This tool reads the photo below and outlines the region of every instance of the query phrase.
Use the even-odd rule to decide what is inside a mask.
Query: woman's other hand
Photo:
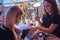
[[[36,15],[35,20],[38,21],[40,20],[38,15],[37,17]]]

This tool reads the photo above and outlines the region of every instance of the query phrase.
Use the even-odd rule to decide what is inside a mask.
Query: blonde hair
[[[16,17],[17,17],[23,14],[22,10],[17,6],[12,6],[8,11],[6,17],[6,23],[7,27],[14,25],[16,21]]]

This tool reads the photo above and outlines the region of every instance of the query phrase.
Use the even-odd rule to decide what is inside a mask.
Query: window
[[[60,5],[60,0],[56,0],[57,4]]]
[[[29,0],[4,0],[4,6],[14,6],[15,4],[19,2],[24,2]]]
[[[39,0],[39,2],[43,2],[43,0]]]
[[[60,0],[57,1],[60,3]]]
[[[0,0],[1,3],[3,1],[1,0]]]
[[[15,5],[14,0],[4,0],[4,6],[14,6]]]

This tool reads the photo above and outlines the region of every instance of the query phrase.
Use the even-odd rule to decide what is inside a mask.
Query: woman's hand
[[[36,15],[35,20],[38,21],[40,20],[38,15],[37,17]]]
[[[33,27],[35,28],[31,28],[28,34],[28,35],[32,35],[39,27]]]

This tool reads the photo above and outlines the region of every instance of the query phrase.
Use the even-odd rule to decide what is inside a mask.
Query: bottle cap
[[[30,14],[33,16],[35,16],[35,13]]]

